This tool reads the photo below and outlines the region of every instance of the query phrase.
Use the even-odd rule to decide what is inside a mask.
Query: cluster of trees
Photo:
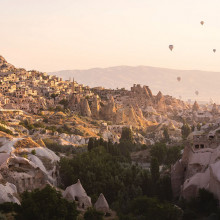
[[[37,128],[45,128],[45,124],[42,122],[35,122],[34,124],[27,120],[23,120],[25,121],[21,121],[19,124],[23,126],[29,130],[31,130]]]
[[[67,109],[69,104],[69,101],[67,99],[63,99],[58,103],[64,106],[64,109]]]
[[[40,190],[37,189],[31,192],[24,192],[21,196],[21,206],[13,203],[4,203],[0,205],[0,211],[4,213],[15,212],[15,220],[43,220],[47,219],[60,220],[76,220],[78,213],[76,206],[74,202],[70,202],[63,198],[60,192],[48,185],[44,189]]]
[[[159,201],[156,197],[152,198],[146,196],[143,196],[136,198],[130,203],[129,208],[130,210],[127,215],[122,214],[120,217],[120,220],[138,220],[136,219],[145,220],[152,220],[150,219],[159,220],[176,220],[181,219],[182,214],[183,214],[181,209],[168,202],[163,202]]]
[[[45,143],[46,147],[55,152],[56,154],[61,153],[71,154],[72,152],[72,154],[76,153],[76,152],[75,148],[71,145],[67,145],[63,146],[64,145],[59,144],[51,139],[44,139],[43,142]]]
[[[213,194],[204,189],[200,189],[197,197],[187,201],[183,200],[179,201],[179,208],[170,202],[155,197],[144,195],[140,195],[126,201],[126,204],[121,204],[119,200],[113,203],[113,206],[116,207],[120,220],[135,220],[139,219],[172,220],[181,219],[185,220],[204,219],[220,219],[220,214],[219,203]],[[6,214],[10,213],[14,215],[14,219],[19,220],[31,220],[29,219],[38,220],[50,219],[59,220],[76,220],[79,213],[76,208],[76,203],[68,201],[62,197],[61,193],[51,186],[48,185],[42,190],[37,189],[31,192],[24,192],[21,196],[21,206],[14,203],[6,203],[0,204],[0,219],[6,220]],[[83,216],[85,220],[103,220],[104,214],[90,207]]]
[[[84,220],[103,220],[104,213],[98,211],[93,208],[89,208],[85,213],[83,217],[84,217]]]
[[[220,215],[219,202],[217,198],[210,192],[204,189],[199,189],[198,196],[195,198],[193,198],[189,201],[181,200],[178,205],[181,207],[184,212],[183,216],[183,220],[205,219],[215,220],[220,219]]]
[[[204,217],[211,219],[220,219],[220,211],[218,207],[218,200],[209,192],[203,189],[199,191],[199,196],[188,202],[181,200],[176,207],[173,203],[171,184],[169,173],[170,165],[174,163],[180,158],[182,147],[169,147],[164,143],[157,143],[150,148],[151,162],[149,171],[142,168],[136,164],[133,164],[130,157],[130,152],[138,148],[134,142],[132,131],[128,128],[124,128],[122,134],[119,145],[104,141],[102,138],[98,139],[90,139],[88,145],[88,151],[76,155],[72,158],[61,158],[60,164],[61,187],[65,188],[80,180],[86,191],[91,198],[93,203],[97,200],[100,193],[104,194],[112,209],[116,211],[120,220],[154,219],[157,220],[174,220],[183,218],[184,220],[197,219]],[[4,214],[10,212],[16,213],[14,218],[19,220],[34,219],[56,219],[77,219],[78,213],[75,203],[65,200],[60,193],[50,186],[46,186],[44,189],[31,192],[24,192],[21,196],[22,201],[20,206],[16,204],[6,203],[0,205],[0,212]],[[56,152],[66,152],[66,150],[72,152],[72,146],[64,147],[48,139],[44,141],[48,148]],[[97,212],[95,209],[91,208],[84,213],[84,220],[103,220],[103,213]],[[160,165],[165,166],[169,172],[160,172]]]
[[[123,128],[122,133],[119,145],[118,143],[114,143],[114,144],[110,141],[107,142],[102,139],[103,138],[98,139],[92,138],[89,139],[88,147],[88,151],[90,151],[100,146],[103,146],[108,153],[114,156],[120,157],[120,158],[124,160],[125,159],[130,161],[130,152],[134,151],[140,146],[138,146],[134,143],[133,134],[130,128],[125,128],[127,127]]]
[[[183,140],[185,140],[191,132],[191,128],[185,121],[182,127],[181,126],[181,131]]]
[[[150,149],[151,158],[153,158],[157,160],[159,165],[166,165],[170,167],[170,165],[174,164],[177,160],[181,158],[181,150],[184,148],[181,146],[175,146],[169,147],[164,143],[159,142],[159,143],[154,144]]]
[[[58,126],[53,125],[49,126],[45,125],[49,122],[48,118],[44,118],[43,121],[44,122],[39,122],[31,123],[30,121],[26,120],[20,122],[19,124],[23,126],[29,130],[29,131],[33,131],[35,129],[41,129],[42,133],[45,133],[47,129],[53,132],[64,133],[68,134],[83,135],[83,133],[79,130],[75,128],[76,129],[72,129],[70,125],[65,124],[62,126],[56,127]],[[0,130],[5,132],[9,134],[12,134],[12,131],[3,127],[4,126],[0,126]]]
[[[57,132],[61,133],[72,134],[73,134],[71,127],[66,124],[65,124],[61,127],[57,128]]]
[[[201,123],[197,123],[197,125],[194,125],[190,126],[184,119],[183,122],[183,126],[181,127],[181,131],[183,140],[187,139],[187,138],[191,132],[195,131],[196,128],[199,132],[201,129],[202,125],[204,125],[204,122],[201,126]]]
[[[124,129],[119,144],[113,144],[110,142],[106,142],[102,139],[96,140],[91,138],[88,145],[88,152],[76,155],[73,159],[62,158],[60,162],[60,171],[62,183],[64,188],[74,183],[78,180],[79,178],[87,193],[92,197],[92,201],[95,202],[101,192],[103,193],[113,209],[116,210],[121,219],[147,219],[157,213],[158,219],[176,219],[176,215],[181,215],[178,209],[171,204],[172,194],[170,179],[170,177],[166,175],[160,175],[159,168],[159,162],[156,166],[152,162],[151,172],[143,169],[137,165],[132,163],[130,159],[130,152],[137,147],[133,142],[133,136],[130,129]],[[144,202],[142,207],[146,205],[144,213],[137,207],[141,200]],[[156,173],[154,169],[157,169]]]

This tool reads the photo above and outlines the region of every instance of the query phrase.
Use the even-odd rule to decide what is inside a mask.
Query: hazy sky
[[[196,69],[220,71],[220,0],[118,0],[0,0],[0,52],[8,61],[17,66],[44,71],[51,71],[67,69],[82,69],[96,67],[106,67],[120,65],[144,65],[182,69]],[[174,49],[171,53],[168,48],[169,43],[174,45]],[[205,21],[204,26],[199,25],[201,20]],[[213,48],[217,49],[216,53],[211,52]]]

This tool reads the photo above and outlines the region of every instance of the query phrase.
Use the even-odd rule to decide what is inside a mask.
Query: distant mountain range
[[[128,66],[115,66],[117,67],[103,68],[96,68],[85,70],[66,70],[49,73],[50,74],[54,74],[61,77],[65,79],[73,78],[78,82],[87,85],[91,87],[101,86],[107,88],[124,88],[128,89],[134,84],[148,85],[155,95],[159,90],[164,94],[168,94],[178,98],[180,97],[185,100],[191,99],[192,101],[196,100],[201,101],[210,101],[211,99],[215,102],[220,103],[220,72],[214,72],[194,70],[180,70],[161,68],[145,66],[138,66],[134,67]],[[197,91],[200,92],[198,96],[194,93]],[[181,77],[180,81],[177,80],[177,77]]]

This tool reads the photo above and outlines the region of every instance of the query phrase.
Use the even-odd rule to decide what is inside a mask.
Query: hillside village
[[[201,108],[196,103],[192,106],[182,101],[167,95],[163,95],[160,91],[157,95],[153,95],[149,86],[133,85],[130,90],[120,89],[112,90],[99,87],[91,88],[78,83],[73,80],[62,80],[62,78],[35,71],[27,71],[24,69],[18,69],[11,65],[1,55],[0,60],[0,94],[1,120],[6,121],[8,125],[15,132],[19,134],[29,134],[30,130],[20,126],[25,120],[32,124],[39,125],[32,131],[31,135],[41,134],[46,136],[52,133],[59,138],[61,142],[76,145],[82,145],[88,142],[88,137],[101,135],[105,140],[109,139],[116,143],[120,138],[120,134],[123,126],[132,126],[135,131],[142,130],[144,134],[148,130],[153,130],[155,142],[161,138],[161,130],[165,125],[170,131],[172,140],[177,141],[180,134],[180,129],[182,125],[181,118],[185,118],[191,125],[200,122],[211,122],[219,117],[219,107],[215,105],[210,109],[210,106]],[[142,136],[141,132],[137,132],[137,139],[142,142],[148,144],[153,141],[150,135]],[[70,132],[62,132],[62,125],[69,125]]]
[[[132,130],[135,143],[144,146],[144,150],[140,149],[131,155],[133,160],[138,163],[143,162],[142,166],[144,170],[149,162],[149,148],[156,143],[164,140],[164,130],[168,132],[169,138],[166,142],[169,147],[176,145],[184,145],[183,157],[171,168],[171,176],[173,192],[176,198],[182,196],[187,199],[193,195],[196,196],[199,188],[204,187],[212,191],[220,200],[220,195],[217,189],[219,180],[217,172],[219,164],[219,146],[220,108],[217,104],[205,105],[200,105],[196,102],[192,105],[168,95],[163,95],[160,91],[154,96],[149,87],[134,84],[130,90],[123,89],[106,89],[102,87],[91,88],[78,83],[73,80],[62,80],[62,78],[33,70],[29,71],[16,68],[0,56],[0,191],[1,195],[0,202],[12,202],[20,204],[19,194],[27,190],[42,189],[48,184],[58,188],[60,184],[59,162],[61,157],[72,157],[64,150],[69,148],[73,152],[86,152],[90,138],[101,139],[106,142],[119,143],[123,128],[128,128]],[[72,201],[77,201],[80,211],[92,206],[91,198],[87,194],[79,180],[62,191],[63,196]],[[100,191],[100,196],[94,206],[98,210],[116,215],[110,208],[105,197]],[[49,149],[50,143],[54,143],[64,148],[59,153]],[[183,140],[183,126],[191,126],[188,138]]]

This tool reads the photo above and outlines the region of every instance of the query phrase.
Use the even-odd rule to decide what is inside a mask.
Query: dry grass
[[[7,139],[12,140],[13,138],[14,137],[4,132],[0,131],[0,139],[2,137],[9,138]]]
[[[90,128],[84,127],[80,125],[76,127],[78,128],[77,129],[82,132],[85,136],[90,136],[95,137],[98,135],[96,133],[92,132]]]
[[[27,138],[25,138],[16,142],[14,146],[16,148],[33,148],[40,147],[40,145],[35,142],[29,137]]]

